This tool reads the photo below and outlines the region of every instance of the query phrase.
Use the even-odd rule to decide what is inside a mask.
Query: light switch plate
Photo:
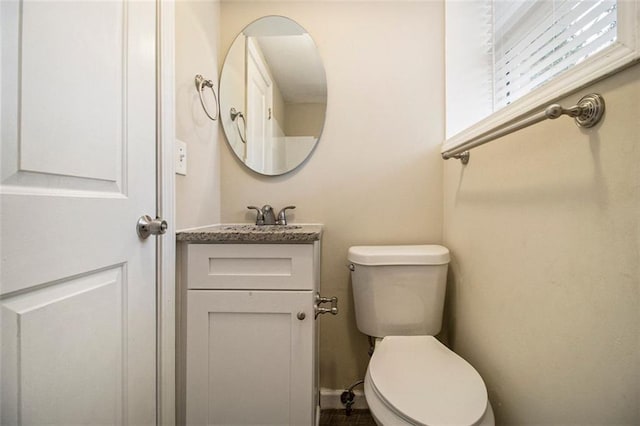
[[[185,142],[175,139],[175,170],[176,174],[185,175],[187,174],[187,146]]]

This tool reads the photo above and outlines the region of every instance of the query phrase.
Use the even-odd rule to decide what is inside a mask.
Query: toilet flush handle
[[[333,315],[338,315],[338,306],[337,308],[338,301],[338,297],[333,297],[329,298],[320,296],[317,292],[315,297],[316,303],[314,304],[315,318],[316,318],[321,314],[331,313]],[[319,305],[323,303],[331,303],[331,308],[322,307]]]

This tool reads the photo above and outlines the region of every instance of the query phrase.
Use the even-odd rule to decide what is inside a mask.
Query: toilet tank
[[[396,246],[351,246],[347,255],[350,263],[357,327],[361,332],[370,336],[379,337],[390,335],[436,335],[441,330],[446,283],[447,270],[450,257],[448,249],[438,245],[400,245]]]

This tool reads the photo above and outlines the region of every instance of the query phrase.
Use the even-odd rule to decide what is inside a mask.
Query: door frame
[[[253,64],[262,81],[264,81],[266,86],[265,97],[265,108],[260,119],[262,131],[261,138],[261,145],[259,163],[257,164],[260,168],[269,172],[272,170],[272,157],[267,159],[267,153],[271,152],[271,148],[273,136],[272,123],[271,117],[273,109],[273,93],[274,79],[262,52],[254,37],[247,37],[246,42],[246,56],[247,72],[246,78],[247,88],[249,88],[249,80],[254,77],[250,71],[250,65]],[[246,98],[246,109],[250,120],[247,124],[248,133],[246,137],[247,141],[246,147],[247,151],[251,150],[251,161],[255,164],[256,157],[255,152],[256,140],[249,141],[248,134],[254,134],[254,130],[249,128],[252,124],[255,126],[256,120],[255,108],[252,108],[255,99],[249,97],[249,90],[247,89]]]
[[[175,62],[175,7],[174,0],[156,0],[156,84],[157,94],[156,117],[156,147],[157,151],[156,166],[157,182],[156,186],[157,196],[156,214],[168,222],[167,234],[157,238],[156,245],[156,374],[156,425],[176,425],[175,410],[175,270],[176,255],[175,234],[175,169],[174,158],[175,128],[174,116],[175,108],[174,94]]]

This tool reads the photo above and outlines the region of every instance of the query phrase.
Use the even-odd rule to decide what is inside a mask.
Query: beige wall
[[[569,118],[545,122],[474,150],[466,168],[453,160],[446,162],[444,177],[444,243],[453,251],[446,316],[449,321],[449,341],[453,348],[477,368],[486,381],[499,424],[640,424],[640,261],[640,66],[636,66],[560,101],[568,107],[591,90],[603,94],[607,108],[603,124],[591,131],[580,131]]]
[[[195,74],[202,74],[205,78],[213,80],[217,91],[218,83],[219,1],[196,1],[178,0],[175,7],[176,23],[175,83],[176,89],[176,132],[177,138],[187,143],[188,163],[188,171],[186,176],[176,175],[176,224],[177,230],[220,222],[219,143],[223,138],[218,136],[218,121],[213,122],[204,114],[194,83]],[[214,106],[211,95],[207,90],[205,100]]]
[[[310,136],[319,137],[322,131],[325,120],[327,103],[291,103],[285,105],[285,124],[284,128],[286,136]]]
[[[246,24],[263,15],[280,14],[290,17],[307,29],[316,42],[325,65],[328,84],[327,120],[321,139],[310,159],[300,169],[280,177],[263,177],[248,170],[237,161],[225,143],[221,148],[222,221],[227,222],[247,222],[255,219],[245,206],[269,203],[278,208],[291,204],[298,206],[290,215],[292,222],[317,222],[325,224],[322,255],[322,294],[340,298],[340,315],[321,317],[321,386],[340,389],[363,377],[368,359],[366,338],[356,330],[346,256],[348,247],[357,244],[378,244],[440,242],[442,217],[442,162],[439,156],[439,145],[443,136],[443,6],[437,2],[254,2],[222,2],[221,7],[221,44],[220,61],[235,36]]]

